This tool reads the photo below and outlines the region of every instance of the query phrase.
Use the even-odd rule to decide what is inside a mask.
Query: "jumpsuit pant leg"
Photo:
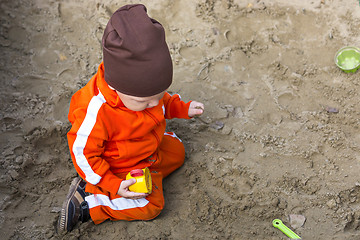
[[[164,206],[164,201],[162,180],[172,172],[178,168],[184,163],[185,153],[184,147],[180,139],[173,133],[165,133],[163,139],[157,152],[154,154],[155,160],[149,168],[151,174],[153,187],[152,188],[152,193],[145,198],[134,200],[121,197],[116,194],[112,194],[98,187],[88,183],[86,186],[86,192],[93,193],[85,198],[89,206],[90,215],[95,224],[98,224],[108,219],[115,221],[118,220],[125,220],[129,221],[136,220],[149,220],[154,218],[159,215]],[[119,174],[120,178],[124,179],[127,173]]]

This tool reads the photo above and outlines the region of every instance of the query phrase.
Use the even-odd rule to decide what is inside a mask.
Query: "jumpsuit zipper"
[[[159,125],[160,122],[147,110],[145,108],[144,112],[153,119],[157,126],[158,125]],[[156,130],[153,130],[151,131],[153,135],[154,135],[156,139],[158,144],[160,144],[160,139],[156,132],[154,131]]]

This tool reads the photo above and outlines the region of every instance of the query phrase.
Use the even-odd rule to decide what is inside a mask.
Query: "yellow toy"
[[[151,176],[150,172],[148,168],[143,168],[145,169],[136,169],[132,170],[127,174],[126,179],[127,180],[133,178],[137,179],[136,180],[136,183],[130,186],[129,189],[129,190],[133,192],[146,193],[151,194],[152,190],[152,183]]]

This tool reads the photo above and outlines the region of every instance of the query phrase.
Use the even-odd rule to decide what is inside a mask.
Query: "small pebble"
[[[210,125],[210,127],[217,130],[221,130],[224,126],[225,124],[224,123],[220,121],[216,121],[216,122]]]
[[[340,111],[336,108],[332,107],[326,107],[326,111],[329,113],[337,113]]]
[[[15,180],[18,178],[19,174],[19,173],[14,170],[10,170],[8,173],[14,181]]]
[[[333,199],[329,200],[326,204],[330,209],[332,209],[336,207],[337,205],[336,201]]]
[[[306,219],[305,216],[301,215],[291,214],[289,215],[290,223],[291,227],[295,229],[296,229],[303,226],[305,222]]]
[[[62,208],[60,207],[53,207],[51,211],[49,212],[54,213],[59,213],[60,212]]]

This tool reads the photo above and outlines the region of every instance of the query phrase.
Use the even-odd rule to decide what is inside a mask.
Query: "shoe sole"
[[[81,182],[81,179],[77,177],[77,178],[74,179],[71,184],[65,201],[63,204],[60,215],[58,223],[58,230],[62,232],[66,231],[70,231],[73,229],[66,229],[69,220],[67,216],[68,216],[68,208],[71,201],[71,200],[76,193],[77,191],[77,189]]]

